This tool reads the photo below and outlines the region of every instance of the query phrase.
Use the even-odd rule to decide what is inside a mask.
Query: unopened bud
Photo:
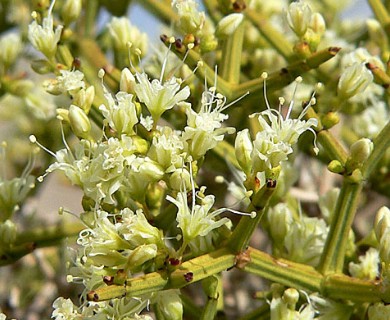
[[[388,207],[384,206],[377,211],[376,217],[375,215],[374,227],[377,240],[380,241],[383,236],[387,234],[390,238],[390,210]]]
[[[238,162],[241,168],[245,174],[249,175],[251,171],[252,166],[251,155],[253,148],[253,146],[248,129],[245,129],[237,133],[237,136],[235,142],[235,154]]]
[[[1,223],[0,224],[0,243],[3,244],[7,245],[7,246],[11,244],[15,241],[17,232],[16,225],[10,220],[6,220],[5,222]]]
[[[348,99],[354,96],[359,93],[363,92],[367,87],[373,80],[373,76],[371,72],[366,68],[365,64],[358,63],[354,63],[354,64],[345,69],[341,76],[339,80],[338,87],[338,96],[341,100]]]
[[[285,290],[283,294],[282,299],[290,308],[295,309],[295,306],[299,299],[299,293],[296,289],[292,288],[289,288]]]
[[[19,35],[15,33],[10,33],[0,38],[0,61],[4,66],[8,67],[13,64],[22,50],[23,46]]]
[[[287,20],[290,27],[295,32],[298,37],[303,37],[306,32],[311,20],[312,12],[309,6],[305,2],[297,1],[299,2],[294,2],[290,4],[288,9],[287,16]]]
[[[159,293],[157,300],[157,307],[162,314],[163,314],[165,319],[180,320],[183,318],[183,308],[181,300],[179,294],[179,290],[167,290]]]
[[[321,36],[322,35],[325,33],[326,29],[326,25],[325,21],[323,17],[320,13],[316,13],[312,14],[310,22],[310,27],[314,32],[315,33]]]
[[[345,166],[347,170],[347,172],[351,172],[357,168],[361,168],[363,164],[367,159],[371,153],[373,149],[374,146],[372,141],[371,140],[366,138],[362,138],[351,145],[350,150],[350,155],[348,158]]]
[[[95,90],[94,86],[90,86],[86,89],[82,89],[80,90],[74,95],[73,104],[81,108],[87,114],[88,114],[91,108],[93,101],[95,97]]]
[[[137,272],[138,270],[137,266],[138,267],[140,266],[147,261],[153,259],[157,254],[157,246],[154,244],[145,244],[147,245],[142,245],[138,246],[135,250],[134,249],[128,258],[127,264],[132,272]]]
[[[57,108],[56,110],[57,114],[57,118],[68,123],[70,123],[69,116],[69,110],[62,108]]]
[[[90,121],[88,117],[82,109],[74,105],[71,105],[69,109],[69,121],[72,129],[76,136],[80,137],[81,138],[86,138],[88,137],[91,130],[91,125]]]
[[[371,38],[373,42],[380,46],[388,42],[387,37],[382,27],[378,21],[374,19],[367,19],[366,22],[368,30],[369,37]]]
[[[137,153],[142,154],[146,154],[149,149],[149,145],[147,141],[136,135],[133,135],[132,138],[132,142],[134,145]]]
[[[41,74],[47,74],[51,72],[52,72],[52,67],[49,61],[42,59],[38,60],[33,60],[31,63],[31,67],[36,73]]]
[[[222,19],[219,22],[217,27],[216,34],[220,37],[226,37],[232,35],[234,32],[239,26],[243,20],[243,14],[239,13],[233,13],[226,16]]]
[[[134,93],[135,78],[131,72],[128,68],[124,68],[121,73],[120,82],[120,91],[123,91],[129,93]]]
[[[191,190],[192,186],[191,185],[191,176],[187,169],[183,168],[179,169],[176,169],[171,175],[169,179],[169,183],[171,188],[174,190],[179,191],[184,189],[185,190]]]
[[[322,124],[324,129],[329,129],[339,123],[340,119],[339,115],[335,112],[327,112],[321,119],[321,124]]]
[[[328,170],[334,173],[341,174],[345,171],[345,169],[343,165],[342,165],[340,161],[336,160],[332,160],[328,165]]]
[[[74,21],[77,20],[80,15],[82,7],[82,0],[66,0],[62,8],[61,15],[62,18],[66,26],[67,25],[68,25]]]

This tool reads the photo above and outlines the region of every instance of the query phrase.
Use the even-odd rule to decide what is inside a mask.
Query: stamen
[[[248,90],[247,92],[242,95],[242,96],[231,102],[227,105],[222,108],[221,111],[222,111],[228,108],[232,105],[236,103],[251,93]]]
[[[268,101],[267,95],[266,82],[267,77],[268,79],[268,74],[265,72],[263,72],[261,76],[261,78],[264,80],[264,84],[263,89],[265,101],[267,109],[271,110],[271,108]]]
[[[56,158],[56,155],[50,150],[38,142],[35,136],[36,135],[30,135],[29,138],[30,142],[34,144],[37,144],[41,149],[45,151],[49,154],[55,158]]]
[[[169,45],[165,56],[164,59],[160,76],[160,83],[162,83],[165,71],[165,70],[167,63],[168,57],[171,50],[172,45],[175,41],[175,38],[173,37],[172,36],[169,40]]]
[[[56,0],[53,0],[49,8],[48,13],[49,17],[52,13],[52,11],[54,7]]]
[[[222,176],[216,176],[215,178],[215,182],[219,184],[221,184],[225,182],[225,178]]]

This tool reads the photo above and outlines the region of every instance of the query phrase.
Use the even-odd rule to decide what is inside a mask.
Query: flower
[[[36,19],[37,13],[33,11],[33,16],[34,20],[28,27],[28,38],[31,43],[35,48],[43,53],[49,60],[53,59],[57,49],[57,44],[60,40],[61,34],[63,28],[62,24],[56,27],[55,31],[53,31],[53,19],[52,12],[55,1],[52,1],[51,5],[49,9],[47,17],[43,18],[42,26],[37,23]]]
[[[172,6],[178,14],[180,19],[179,26],[184,32],[189,34],[198,32],[202,29],[205,22],[205,16],[204,12],[198,12],[198,3],[193,0],[172,0]]]
[[[217,143],[223,140],[225,133],[234,133],[235,129],[231,127],[222,128],[222,122],[228,118],[228,115],[221,113],[228,108],[232,104],[225,105],[226,101],[226,97],[219,93],[217,93],[214,86],[203,92],[199,112],[195,112],[192,108],[190,104],[182,104],[186,108],[187,124],[182,135],[182,139],[186,142],[188,152],[192,157],[194,161],[204,156],[207,151],[215,147]]]
[[[257,116],[259,130],[256,135],[251,147],[249,133],[246,129],[237,134],[235,145],[236,155],[242,170],[248,175],[255,176],[259,173],[269,171],[280,166],[282,162],[287,160],[289,154],[293,153],[293,146],[297,143],[298,139],[303,132],[308,131],[315,133],[312,127],[317,125],[317,120],[313,118],[306,120],[302,120],[308,109],[315,101],[313,96],[311,100],[301,113],[297,119],[291,119],[290,116],[294,103],[294,98],[290,103],[285,118],[279,110],[271,109],[266,98],[267,109],[259,113],[251,115],[251,117]],[[317,153],[319,148],[315,145],[314,151]],[[298,77],[295,81],[300,82],[302,78]],[[250,150],[251,161],[249,161],[248,154]],[[263,73],[264,80],[268,76]],[[280,98],[282,107],[283,98]]]
[[[379,252],[374,248],[370,248],[364,256],[359,256],[359,263],[349,262],[349,271],[352,276],[357,278],[369,280],[374,280],[379,274],[379,265],[380,261],[379,256]]]
[[[59,89],[62,93],[67,91],[72,95],[77,93],[80,89],[84,89],[85,87],[85,82],[83,81],[84,75],[81,71],[77,70],[60,70],[60,76],[57,76],[57,80]]]
[[[156,123],[163,113],[188,98],[190,94],[190,90],[188,86],[186,86],[182,89],[180,89],[180,79],[173,77],[163,83],[162,80],[154,79],[150,82],[146,73],[136,73],[136,78],[138,82],[134,88],[136,94],[139,101],[145,104],[155,123]]]
[[[226,209],[218,209],[210,212],[214,204],[215,198],[213,195],[207,195],[200,199],[201,203],[196,205],[195,198],[200,194],[193,191],[193,202],[190,210],[188,203],[187,192],[182,191],[177,194],[176,199],[168,195],[166,199],[174,204],[178,209],[176,220],[178,222],[178,226],[182,231],[184,244],[188,244],[198,236],[204,237],[211,231],[222,226],[230,221],[229,219],[225,217],[219,220],[214,219]]]
[[[127,134],[131,135],[135,132],[133,128],[136,123],[138,123],[138,119],[135,105],[133,102],[133,95],[121,91],[116,94],[115,99],[112,96],[106,89],[105,92],[105,96],[108,103],[107,106],[103,104],[99,107],[103,114],[103,115],[111,128],[116,131],[118,135]]]
[[[302,1],[298,1],[290,4],[288,9],[287,16],[287,20],[290,27],[295,32],[297,36],[302,37],[306,32],[309,26],[312,16],[312,12],[308,4]]]

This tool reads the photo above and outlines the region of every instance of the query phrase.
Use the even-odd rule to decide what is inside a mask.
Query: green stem
[[[203,280],[202,284],[205,292],[207,296],[207,301],[200,318],[202,320],[214,319],[218,310],[218,306],[219,306],[223,299],[222,279],[220,274],[214,275]]]
[[[274,282],[282,284],[286,286],[304,290],[317,292],[320,290],[322,279],[322,275],[312,267],[302,264],[295,263],[284,259],[276,259],[270,255],[250,247],[245,253],[245,261],[244,259],[241,267],[239,258],[236,266],[243,270],[260,276]]]
[[[323,130],[319,132],[318,131],[317,138],[318,140],[326,152],[330,159],[340,161],[344,165],[346,161],[348,156],[347,153],[344,148],[334,136],[327,130]]]
[[[221,74],[222,78],[231,84],[238,84],[240,80],[241,62],[242,51],[243,47],[244,31],[244,27],[245,23],[241,23],[239,27],[234,31],[233,35],[232,35],[223,40],[222,54],[221,69]]]
[[[93,0],[87,0],[85,12],[85,26],[84,31],[85,29],[84,35],[85,37],[89,37],[93,38],[93,37],[95,33],[95,23],[99,10],[99,1]]]
[[[386,151],[390,146],[390,120],[385,127],[381,131],[378,136],[374,139],[373,144],[374,144],[374,148],[370,155],[364,164],[362,170],[363,177],[367,179],[375,168],[380,160],[384,155]]]
[[[341,273],[343,269],[346,249],[351,228],[355,215],[358,206],[359,198],[362,188],[362,183],[354,183],[349,181],[348,178],[344,178],[344,180],[336,205],[333,215],[324,250],[322,254],[318,269],[324,274],[335,273]]]
[[[332,58],[339,52],[340,48],[331,47],[315,53],[308,58],[292,64],[280,70],[269,75],[267,79],[267,89],[281,89],[293,81],[299,76],[313,69],[315,69],[325,62]],[[261,76],[260,78],[253,79],[239,85],[234,88],[230,95],[232,100],[233,99],[237,98],[249,91],[252,94],[260,92],[263,90],[264,80]]]
[[[185,317],[187,320],[187,318],[191,319],[198,320],[199,316],[202,312],[200,308],[194,303],[193,299],[184,294],[180,295],[182,302],[184,310]]]
[[[269,22],[268,17],[264,17],[258,12],[247,8],[245,11],[245,16],[256,26],[258,30],[276,51],[278,51],[287,61],[291,61],[294,55],[293,50],[293,46],[284,35],[274,28]]]
[[[3,253],[0,258],[0,266],[7,265],[13,263],[24,256],[30,253],[37,248],[47,247],[56,245],[64,239],[68,237],[77,236],[79,232],[86,227],[78,223],[66,223],[66,224],[34,229],[23,232],[17,235],[16,239],[11,248]]]
[[[255,218],[252,218],[248,216],[243,216],[234,230],[229,240],[228,247],[230,247],[233,252],[238,253],[246,250],[253,233],[256,229],[261,220],[266,208],[269,201],[272,196],[274,191],[274,187],[269,187],[266,185],[258,191],[252,198],[251,204],[248,210],[255,210],[257,214]]]
[[[372,11],[373,11],[375,16],[385,31],[388,37],[390,37],[390,15],[388,11],[384,5],[381,0],[368,0],[368,2],[371,7]]]
[[[88,300],[101,301],[121,297],[125,295],[132,296],[138,296],[143,294],[150,293],[165,289],[176,288],[180,288],[218,273],[234,266],[235,256],[226,247],[187,261],[183,263],[170,274],[166,271],[161,271],[147,274],[140,277],[127,280],[125,286],[119,285],[112,285],[97,289],[88,293]]]

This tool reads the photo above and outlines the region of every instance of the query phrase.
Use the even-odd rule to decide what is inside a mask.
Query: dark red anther
[[[108,285],[112,285],[114,281],[114,277],[112,276],[104,276],[103,278],[103,282]]]
[[[184,274],[184,278],[186,282],[191,282],[193,279],[193,273],[191,272],[186,272],[188,273]]]
[[[181,262],[179,259],[175,258],[170,258],[169,260],[169,264],[173,266],[178,266]]]
[[[169,42],[168,41],[168,36],[164,34],[160,35],[160,40],[165,43]]]
[[[267,188],[275,188],[277,184],[277,181],[276,180],[268,179],[267,178],[266,186],[267,184]]]

